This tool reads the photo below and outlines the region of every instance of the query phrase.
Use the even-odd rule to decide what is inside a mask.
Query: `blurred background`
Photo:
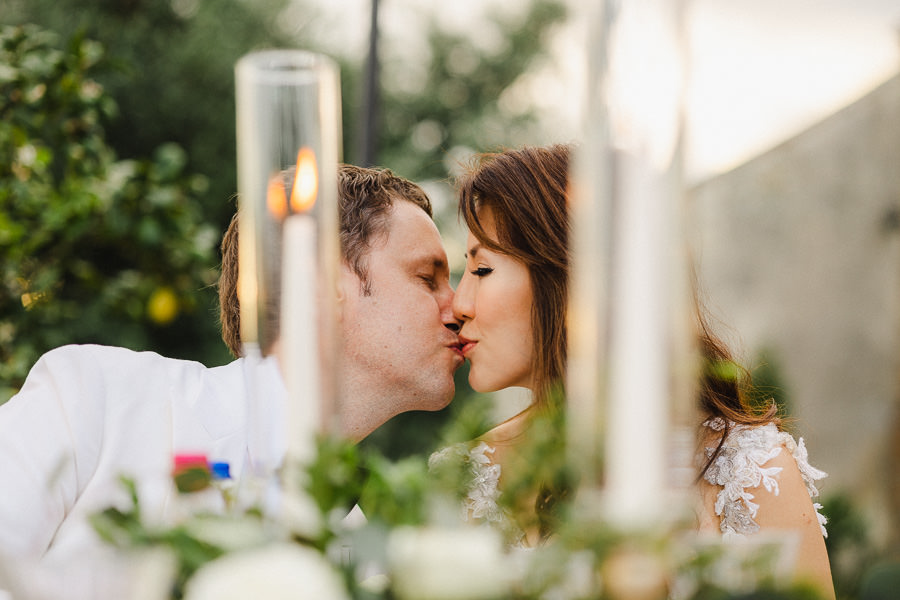
[[[472,152],[529,144],[581,140],[589,5],[573,0],[456,0],[452,3],[398,0],[3,0],[0,14],[0,404],[14,394],[40,353],[68,342],[113,344],[216,365],[231,360],[219,336],[216,290],[221,235],[235,210],[234,63],[248,51],[268,47],[299,47],[327,53],[341,63],[344,158],[347,163],[383,165],[423,185],[432,197],[454,271],[461,269],[465,236],[457,221],[451,177]],[[900,5],[894,0],[696,0],[690,4],[684,28],[692,65],[688,97],[686,167],[692,241],[706,304],[763,392],[779,400],[797,433],[805,436],[814,465],[831,473],[822,490],[831,524],[829,543],[841,597],[860,597],[900,545],[900,102]],[[367,442],[394,456],[435,449],[442,425],[471,407],[480,421],[495,420],[523,397],[488,399],[469,390],[462,371],[457,401],[441,413],[414,413],[397,418]]]

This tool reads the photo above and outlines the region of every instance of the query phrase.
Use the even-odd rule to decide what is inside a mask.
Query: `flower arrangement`
[[[259,503],[242,506],[222,466],[209,465],[202,457],[178,457],[172,474],[181,509],[170,524],[145,524],[134,483],[125,479],[133,503],[129,509],[110,508],[94,516],[94,527],[107,542],[125,550],[152,549],[169,557],[168,583],[159,599],[212,600],[252,597],[269,600],[304,597],[328,600],[384,600],[572,599],[600,598],[713,600],[764,598],[810,600],[818,598],[812,589],[783,583],[778,569],[785,561],[783,540],[759,537],[737,545],[699,538],[686,522],[673,521],[662,531],[624,534],[611,528],[590,509],[590,493],[562,493],[553,510],[553,532],[538,548],[511,548],[501,529],[459,518],[471,471],[462,457],[429,469],[424,458],[414,457],[395,462],[336,439],[320,438],[316,460],[302,470],[302,491],[286,495],[278,512],[264,510]],[[557,489],[577,489],[577,479],[565,470],[564,449],[538,436],[530,450],[540,453],[542,465],[556,470]],[[515,491],[535,484],[534,476],[547,477],[547,471],[534,470],[506,488],[500,500],[504,510],[515,511]],[[366,519],[352,518],[361,506]]]

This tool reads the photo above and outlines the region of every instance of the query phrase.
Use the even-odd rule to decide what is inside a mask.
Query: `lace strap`
[[[796,462],[810,498],[818,497],[819,492],[815,484],[817,480],[824,478],[827,474],[811,466],[808,461],[808,454],[802,437],[797,443],[789,433],[779,431],[775,425],[751,426],[729,423],[720,418],[705,421],[704,426],[716,431],[722,431],[730,424],[730,431],[720,452],[712,462],[703,477],[711,484],[721,487],[714,506],[715,512],[720,518],[720,529],[725,536],[750,534],[760,530],[756,520],[759,508],[750,490],[761,486],[774,495],[779,495],[778,476],[783,470],[779,467],[762,467],[779,455],[783,447],[787,448]],[[825,526],[827,519],[820,513],[821,504],[814,503],[821,532],[827,537]],[[704,452],[707,461],[715,455],[716,447],[707,447]]]
[[[501,465],[493,463],[491,456],[496,450],[483,441],[471,447],[467,444],[458,444],[434,453],[429,460],[429,469],[446,460],[461,460],[467,464],[470,477],[469,489],[461,507],[461,516],[464,521],[474,521],[486,523],[501,530],[513,546],[520,546],[524,544],[525,533],[514,520],[498,503],[502,493],[498,486],[502,470]]]

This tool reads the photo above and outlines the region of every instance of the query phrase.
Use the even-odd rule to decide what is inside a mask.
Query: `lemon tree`
[[[120,160],[105,140],[104,124],[116,116],[117,107],[90,74],[104,58],[101,45],[77,36],[67,41],[35,26],[0,28],[0,365],[0,403],[13,393],[41,352],[66,343],[105,343],[196,359],[198,338],[218,345],[215,311],[216,246],[221,232],[205,223],[197,198],[206,190],[206,178],[185,173],[186,154],[177,144],[162,145],[147,159]]]

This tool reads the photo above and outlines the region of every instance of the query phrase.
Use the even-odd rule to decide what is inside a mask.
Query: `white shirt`
[[[148,518],[162,517],[172,497],[171,472],[175,453],[203,453],[211,460],[229,462],[234,479],[239,477],[248,459],[276,462],[283,456],[284,436],[279,424],[283,423],[285,390],[274,359],[263,359],[254,370],[247,358],[211,369],[195,362],[171,359],[149,352],[135,352],[121,348],[87,345],[62,347],[46,353],[32,369],[21,391],[0,408],[0,557],[62,565],[103,546],[87,519],[92,514],[128,499],[118,478],[124,475],[136,480],[142,507]],[[251,418],[265,413],[267,419]]]

